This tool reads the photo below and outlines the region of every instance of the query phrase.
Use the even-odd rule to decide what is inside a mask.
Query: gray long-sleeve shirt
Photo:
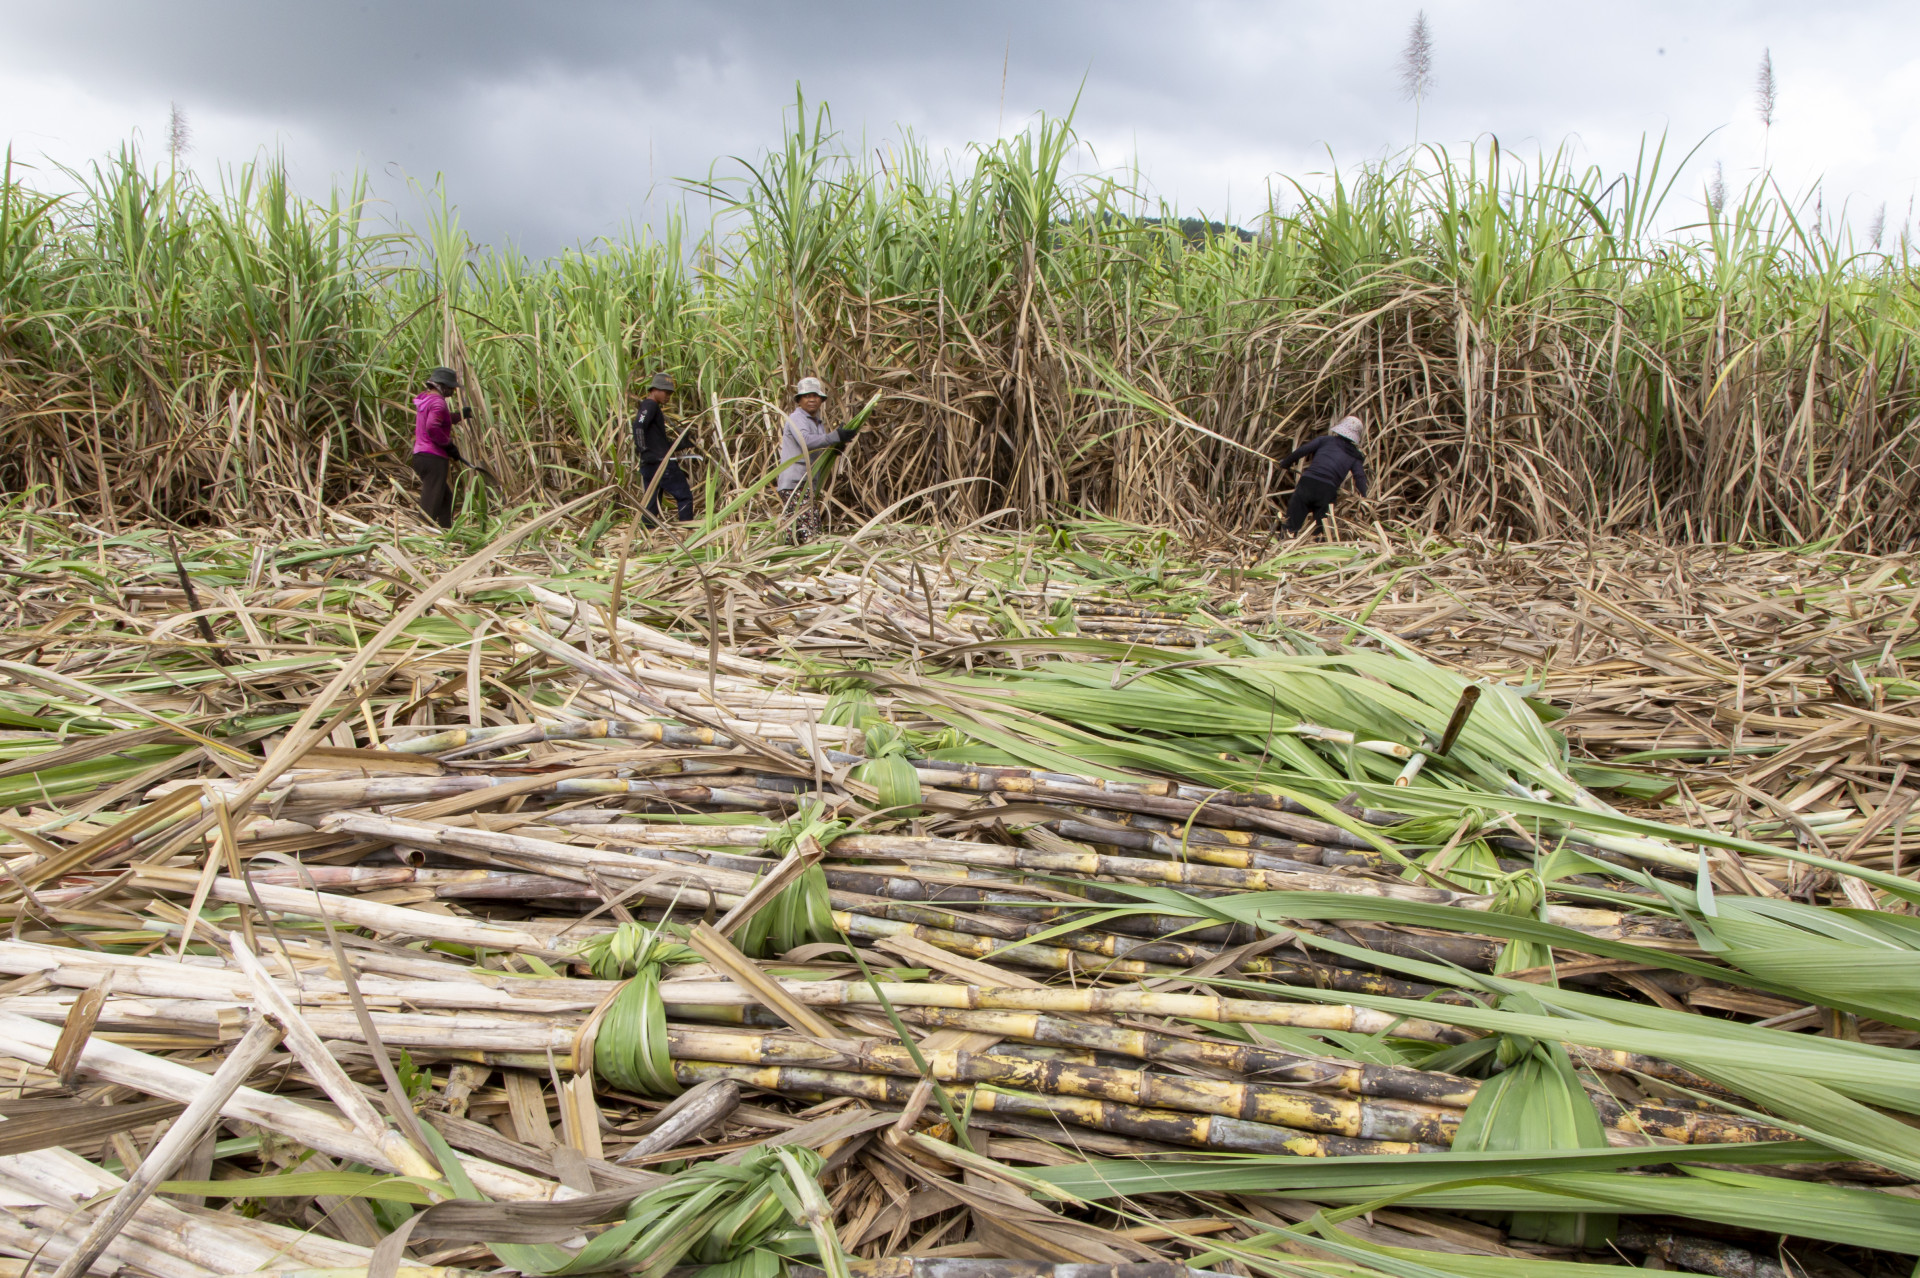
[[[776,479],[776,488],[783,493],[789,491],[804,483],[810,458],[817,451],[844,443],[845,431],[828,430],[804,408],[796,407],[785,421],[781,436],[780,461],[787,464]]]

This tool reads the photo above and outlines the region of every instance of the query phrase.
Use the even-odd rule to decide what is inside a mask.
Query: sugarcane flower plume
[[[1400,77],[1403,93],[1407,99],[1417,101],[1422,100],[1432,86],[1433,44],[1430,27],[1425,14],[1422,9],[1417,14],[1409,30],[1408,38],[1401,57]]]

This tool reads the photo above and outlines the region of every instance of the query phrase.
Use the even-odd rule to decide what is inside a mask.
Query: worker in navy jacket
[[[1358,417],[1348,416],[1335,425],[1329,434],[1312,439],[1281,460],[1284,466],[1303,458],[1308,459],[1289,501],[1284,529],[1289,535],[1299,533],[1309,515],[1314,521],[1316,534],[1323,531],[1325,518],[1347,474],[1353,475],[1357,492],[1364,497],[1368,491],[1368,478],[1360,448],[1366,427]]]

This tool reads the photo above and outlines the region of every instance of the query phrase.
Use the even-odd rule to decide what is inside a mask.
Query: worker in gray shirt
[[[818,417],[827,396],[821,379],[806,376],[796,385],[796,406],[784,422],[781,437],[780,460],[784,465],[775,482],[785,501],[784,514],[789,519],[793,544],[804,544],[818,534],[820,519],[818,489],[824,477],[825,466],[821,463],[828,451],[849,441],[856,433],[855,429],[828,430]]]

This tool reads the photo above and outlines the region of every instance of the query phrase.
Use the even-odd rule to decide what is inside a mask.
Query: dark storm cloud
[[[831,101],[844,131],[878,139],[901,123],[935,135],[964,120],[947,140],[956,146],[994,123],[1004,64],[1024,88],[1007,106],[1016,125],[1034,107],[1066,108],[1094,55],[1059,38],[1035,39],[1029,6],[745,5],[698,8],[681,4],[142,4],[84,3],[11,13],[13,40],[46,65],[72,67],[112,92],[181,101],[192,118],[211,112],[257,118],[279,131],[296,130],[320,140],[330,169],[365,164],[388,195],[402,194],[394,176],[444,173],[473,230],[541,250],[612,230],[626,217],[644,218],[673,177],[705,175],[713,161],[775,141],[799,81],[813,101]],[[1047,20],[1061,37],[1085,18],[1063,7]],[[310,180],[318,157],[296,155],[291,158]]]
[[[9,38],[0,66],[13,76],[66,77],[93,118],[142,126],[151,152],[172,99],[199,128],[202,171],[279,145],[308,192],[360,167],[403,216],[418,215],[407,181],[439,175],[475,237],[542,253],[663,216],[682,199],[674,182],[777,141],[798,80],[853,144],[873,146],[903,130],[950,154],[1076,103],[1082,165],[1115,169],[1137,159],[1147,189],[1188,209],[1252,217],[1288,178],[1375,158],[1412,142],[1415,112],[1398,90],[1396,60],[1416,4],[1093,3],[817,4],[416,3],[412,4],[81,3],[4,6]],[[1897,31],[1914,21],[1893,5],[1811,12],[1784,5],[1548,5],[1447,0],[1427,5],[1437,46],[1437,86],[1420,111],[1420,135],[1458,149],[1493,135],[1524,154],[1571,139],[1586,159],[1629,164],[1642,132],[1669,130],[1682,150],[1725,125],[1701,155],[1727,157],[1730,181],[1758,161],[1759,134],[1748,106],[1753,63],[1771,45],[1786,88],[1771,153],[1786,163],[1805,128],[1804,179],[1839,165],[1876,200],[1910,191],[1920,140],[1880,115],[1865,85],[1904,83]],[[15,101],[11,132],[26,145],[74,146],[73,128]],[[1852,110],[1829,143],[1814,127]]]

